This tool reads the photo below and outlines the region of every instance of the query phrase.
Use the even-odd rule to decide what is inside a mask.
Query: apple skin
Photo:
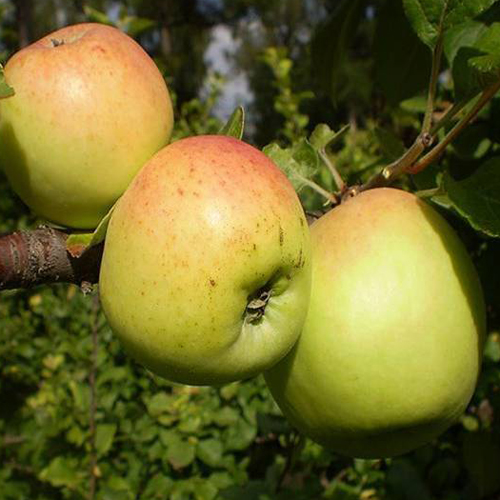
[[[142,165],[169,141],[173,124],[173,112],[169,93],[163,78],[152,59],[133,39],[113,27],[91,23],[66,27],[50,34],[16,53],[7,63],[4,69],[6,80],[15,90],[15,96],[0,101],[0,161],[13,189],[31,209],[44,218],[62,225],[80,228],[94,228],[126,188]],[[61,43],[54,47],[54,39]]]
[[[145,165],[117,204],[110,221],[106,239],[100,275],[100,294],[103,308],[112,329],[132,356],[155,373],[172,381],[193,385],[218,385],[253,376],[271,367],[291,349],[301,331],[309,303],[311,269],[309,231],[302,207],[292,186],[281,171],[260,151],[241,141],[225,136],[197,136],[172,143],[157,154]],[[272,292],[261,319],[252,324],[246,312],[249,301],[259,296],[263,288]]]
[[[396,189],[380,188],[363,192],[322,217],[311,226],[312,264],[312,286],[310,306],[302,334],[290,354],[266,374],[266,381],[276,401],[289,421],[303,433],[319,443],[343,455],[364,458],[381,458],[402,454],[424,444],[449,427],[464,411],[473,393],[480,368],[485,326],[485,308],[478,276],[464,247],[449,225],[436,211],[413,195]]]

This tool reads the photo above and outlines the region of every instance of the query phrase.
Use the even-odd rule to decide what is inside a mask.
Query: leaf
[[[164,392],[158,392],[146,403],[149,414],[153,417],[157,417],[163,413],[167,413],[173,406],[173,397]]]
[[[80,257],[91,248],[101,243],[105,239],[109,223],[116,204],[115,203],[101,221],[93,233],[77,233],[69,235],[66,241],[66,247],[69,253],[74,257]]]
[[[493,362],[500,362],[500,334],[496,332],[489,334],[485,343],[484,354],[485,358],[486,358]]]
[[[374,42],[375,68],[375,79],[390,104],[395,105],[403,100],[413,96],[427,87],[430,76],[431,66],[431,55],[428,49],[416,35],[412,29],[404,12],[401,0],[389,0],[383,6],[377,17],[377,23]]]
[[[480,75],[470,64],[471,60],[481,54],[479,50],[472,47],[461,47],[453,61],[452,71],[454,87],[454,94],[456,102],[465,101],[470,99],[481,91],[482,86]]]
[[[279,145],[274,143],[264,147],[263,151],[285,174],[291,182],[296,190],[298,191],[306,185],[305,179],[310,179],[316,174],[319,168],[319,157],[316,151],[306,139],[302,139],[294,147],[283,149]]]
[[[224,435],[225,437],[225,448],[228,450],[243,450],[251,444],[255,438],[256,434],[256,428],[250,424],[245,420],[240,418],[235,424],[227,429]]]
[[[106,454],[110,449],[113,443],[114,437],[116,433],[117,428],[116,424],[99,424],[96,428],[96,449],[98,456],[102,456]]]
[[[151,30],[157,26],[157,22],[151,19],[143,18],[135,16],[126,16],[120,19],[119,24],[120,29],[127,33],[131,37],[135,38],[147,31]]]
[[[84,12],[87,17],[87,21],[91,22],[95,22],[109,25],[114,26],[114,24],[108,16],[107,14],[94,8],[89,6],[86,3],[83,7]]]
[[[446,36],[444,42],[444,50],[452,71],[455,94],[455,99],[458,101],[471,98],[484,88],[490,85],[497,80],[500,74],[500,23],[495,23],[488,27],[482,23],[470,21],[453,27]]]
[[[245,114],[243,106],[238,106],[233,112],[227,123],[220,129],[219,134],[228,136],[233,137],[238,139],[242,139],[244,130],[245,120]]]
[[[171,441],[167,449],[166,457],[169,463],[176,469],[184,468],[192,463],[195,457],[195,445],[186,440],[178,438]]]
[[[404,145],[401,140],[396,135],[389,131],[378,126],[375,130],[375,135],[378,141],[380,147],[385,157],[390,161],[396,160],[402,156],[405,151]]]
[[[448,62],[449,68],[453,67],[453,62],[459,50],[463,47],[473,47],[477,41],[487,28],[485,24],[474,20],[470,20],[452,27],[446,33],[443,40],[443,52]]]
[[[13,88],[7,84],[4,74],[3,67],[0,63],[0,99],[12,96],[15,93]]]
[[[479,160],[487,154],[491,147],[491,141],[488,137],[490,126],[485,123],[475,123],[469,126],[452,142],[452,148],[459,158],[470,161],[471,160]]]
[[[487,161],[470,176],[463,180],[454,180],[449,173],[445,173],[442,180],[443,186],[453,207],[476,229],[490,236],[500,237],[500,157],[496,157]]]
[[[350,44],[357,32],[357,28],[364,13],[365,3],[361,0],[343,0],[327,21],[317,28],[312,41],[312,55],[313,67],[318,80],[326,93],[335,103],[338,87],[340,68],[347,55]]]
[[[198,458],[207,465],[211,467],[217,467],[221,460],[223,453],[223,447],[221,441],[214,439],[206,439],[198,442],[196,453]]]
[[[470,20],[476,17],[487,10],[497,0],[402,0],[406,14],[414,30],[420,39],[433,50],[440,35],[446,33],[446,31],[452,27]]]
[[[72,489],[76,487],[79,481],[79,475],[73,462],[67,459],[62,456],[58,456],[52,460],[48,466],[41,471],[39,476],[41,480],[49,482],[56,487],[64,486]]]
[[[342,138],[343,138],[348,131],[351,125],[344,125],[340,130],[336,132],[331,129],[328,125],[324,124],[318,124],[315,128],[309,139],[309,141],[313,148],[318,151],[318,150],[325,149],[328,145],[332,145],[338,142]]]
[[[469,62],[470,66],[482,74],[482,79],[484,81],[484,86],[488,85],[491,81],[498,79],[500,72],[500,23],[493,23],[486,31],[484,31],[473,47],[484,54],[482,55],[478,55],[471,58]]]

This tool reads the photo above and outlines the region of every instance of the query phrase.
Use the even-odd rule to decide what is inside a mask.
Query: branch
[[[496,94],[500,88],[500,80],[490,87],[484,90],[479,99],[458,123],[448,133],[442,141],[416,163],[407,169],[408,173],[414,174],[419,172],[438,159],[447,147],[462,131],[479,113],[482,109],[492,98]]]
[[[96,438],[96,423],[97,401],[96,375],[97,369],[98,345],[98,325],[99,299],[97,295],[93,299],[91,322],[92,350],[89,376],[90,396],[89,434],[90,446],[89,494],[87,499],[94,500],[96,492],[97,478],[97,461]]]
[[[27,288],[43,284],[63,282],[76,284],[80,286],[86,283],[98,283],[99,271],[103,248],[103,244],[97,245],[86,252],[79,258],[71,255],[66,248],[67,233],[48,227],[43,227],[30,231],[22,231],[0,236],[0,290]]]

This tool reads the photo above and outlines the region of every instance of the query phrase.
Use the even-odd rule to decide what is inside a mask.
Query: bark
[[[72,283],[82,286],[98,282],[99,272],[103,248],[103,243],[91,248],[79,257],[74,256],[69,253],[66,247],[67,233],[46,227],[42,227],[31,231],[23,231],[5,235],[0,237],[0,290],[23,288],[29,288],[37,285],[62,282]]]

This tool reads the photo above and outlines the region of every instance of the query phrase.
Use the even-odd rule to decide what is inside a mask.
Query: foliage
[[[382,461],[344,459],[295,434],[280,414],[260,378],[218,388],[197,388],[172,385],[150,374],[126,356],[96,307],[95,293],[85,297],[76,287],[60,285],[0,294],[0,500],[27,498],[35,500],[88,498],[92,481],[96,481],[96,499],[239,499],[380,499],[459,500],[492,499],[500,493],[500,308],[499,241],[500,201],[498,154],[500,98],[496,97],[481,111],[476,120],[436,162],[417,175],[401,177],[396,184],[427,196],[456,228],[474,258],[483,284],[488,310],[489,332],[481,378],[471,405],[459,423],[433,443],[400,458]],[[50,10],[59,11],[66,22],[103,17],[131,33],[155,56],[173,89],[176,112],[175,139],[190,135],[219,132],[223,123],[211,113],[224,88],[223,78],[206,72],[203,61],[208,26],[225,23],[244,40],[238,56],[250,79],[256,105],[250,108],[247,121],[260,129],[248,138],[273,137],[266,150],[291,176],[308,211],[323,209],[324,201],[304,178],[333,193],[340,188],[330,173],[333,165],[348,184],[362,183],[395,159],[418,137],[427,107],[423,93],[430,77],[431,51],[442,43],[444,57],[432,118],[437,123],[453,101],[463,107],[438,131],[437,140],[443,139],[498,76],[500,65],[498,24],[500,8],[488,0],[342,2],[333,9],[327,2],[231,1],[219,9],[200,11],[197,2],[185,1],[167,14],[165,2],[115,1],[120,11],[113,16],[108,2],[41,3],[33,14],[40,23],[32,23],[47,32],[57,24]],[[39,223],[10,191],[0,173],[0,233],[32,227]],[[11,52],[19,41],[13,2],[0,2],[0,52]],[[264,35],[255,43],[248,27],[252,19],[262,27]],[[351,29],[340,29],[344,10]],[[205,98],[196,97],[205,76]],[[232,121],[232,127],[238,135],[242,124]],[[170,24],[174,43],[168,46]],[[367,16],[367,7],[375,10],[375,15]],[[319,15],[304,12],[308,6]],[[95,390],[96,408],[91,401]]]

